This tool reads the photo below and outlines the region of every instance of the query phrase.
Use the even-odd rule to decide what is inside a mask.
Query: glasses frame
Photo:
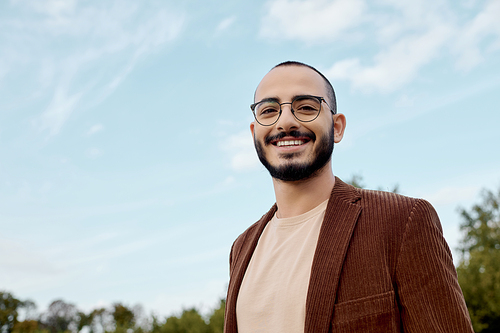
[[[255,119],[260,125],[265,126],[271,126],[277,123],[282,113],[282,105],[290,104],[290,108],[292,113],[297,121],[305,123],[311,122],[317,119],[322,109],[322,102],[325,102],[331,112],[335,115],[336,113],[329,105],[327,101],[323,97],[319,96],[309,95],[300,95],[294,97],[291,102],[287,102],[279,103],[278,104],[280,108],[278,116],[274,122],[270,124],[262,124],[257,118],[255,111],[256,106],[263,102],[270,101],[274,101],[277,99],[270,98],[264,99],[260,101],[250,105],[253,114]],[[320,108],[317,114],[313,119],[305,121],[301,120],[295,115],[295,111],[292,107],[293,103],[298,99],[303,99],[306,98],[310,98],[317,99],[320,104]]]

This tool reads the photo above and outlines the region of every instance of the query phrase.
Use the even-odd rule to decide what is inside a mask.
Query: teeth
[[[284,141],[278,141],[277,144],[278,147],[287,146],[295,146],[303,144],[305,142],[302,140],[286,140]]]

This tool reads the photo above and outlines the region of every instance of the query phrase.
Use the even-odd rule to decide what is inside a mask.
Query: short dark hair
[[[315,68],[311,66],[301,62],[295,61],[285,61],[273,67],[271,70],[278,67],[289,66],[301,66],[306,67],[314,71],[320,75],[323,79],[325,81],[325,85],[327,93],[328,103],[334,112],[335,113],[337,112],[337,108],[336,99],[335,93],[333,87],[328,79],[319,71]]]

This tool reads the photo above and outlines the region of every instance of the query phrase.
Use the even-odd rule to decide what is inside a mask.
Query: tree
[[[357,188],[364,188],[365,186],[365,184],[363,182],[363,176],[360,174],[353,174],[351,177],[351,179],[347,181],[347,183]]]
[[[201,316],[195,308],[184,310],[180,318],[173,316],[169,317],[161,329],[162,333],[208,333],[208,326]]]
[[[22,306],[23,302],[16,298],[11,294],[7,292],[0,292],[0,333],[11,333],[15,325],[18,321],[17,319],[19,310]]]
[[[500,203],[500,188],[497,194],[487,190],[482,190],[482,202],[473,206],[470,210],[460,209],[460,213],[463,221],[460,228],[465,234],[460,246],[462,253],[460,262],[457,268],[458,277],[467,305],[475,331],[484,333],[495,332],[500,332]]]
[[[158,319],[157,315],[153,314],[152,313],[151,320],[151,328],[150,332],[153,333],[161,333],[162,331],[162,325],[163,325]]]
[[[93,312],[89,313],[88,315],[83,312],[79,311],[78,310],[77,317],[77,331],[80,332],[85,326],[89,327],[91,333],[92,332],[93,332],[92,328],[93,316]]]
[[[223,333],[224,320],[225,308],[225,299],[221,299],[220,302],[219,308],[215,309],[209,318],[209,332],[212,333]]]
[[[40,332],[39,327],[38,321],[34,320],[25,320],[20,322],[19,322],[14,325],[12,333],[31,333]],[[45,333],[49,333],[49,331],[42,331]]]
[[[135,322],[135,317],[133,311],[127,307],[120,303],[115,303],[113,306],[113,310],[112,314],[115,322],[116,328],[122,328],[126,329],[131,328],[134,326]]]
[[[113,326],[113,318],[112,314],[110,314],[108,310],[104,308],[100,308],[98,309],[94,309],[89,315],[91,318],[90,333],[102,333],[107,331],[111,331]]]
[[[52,333],[57,333],[70,331],[71,325],[77,325],[78,320],[77,315],[77,311],[76,307],[72,304],[67,303],[62,300],[56,300],[51,303],[46,313],[44,314],[42,322]]]

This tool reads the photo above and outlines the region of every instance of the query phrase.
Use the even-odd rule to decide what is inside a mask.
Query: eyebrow
[[[281,101],[282,100],[278,97],[268,97],[254,103],[257,104],[263,102],[267,102],[269,101],[276,102],[280,103]],[[297,98],[297,97],[310,96],[314,96],[316,95],[306,94],[297,94],[299,95],[295,95],[291,98],[290,102]]]
[[[278,97],[269,97],[265,98],[257,102],[254,103],[257,104],[263,102],[278,102],[279,104],[280,100]]]

